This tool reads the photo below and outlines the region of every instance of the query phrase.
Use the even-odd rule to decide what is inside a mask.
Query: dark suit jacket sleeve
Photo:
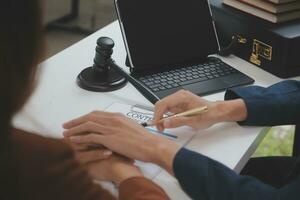
[[[115,200],[115,198],[107,191],[103,189],[98,185],[94,184],[92,179],[82,165],[79,164],[75,159],[72,149],[65,142],[55,139],[45,138],[18,130],[14,130],[13,137],[13,151],[14,161],[17,167],[19,187],[16,190],[24,200],[97,200]],[[149,197],[155,197],[155,199],[162,200],[168,199],[164,191],[152,182],[141,177],[129,179],[120,185],[120,193],[119,198],[122,200],[145,200],[152,199]]]
[[[268,126],[282,125],[297,124],[300,122],[300,82],[298,81],[288,80],[290,81],[284,81],[267,88],[256,86],[251,86],[247,87],[228,90],[225,95],[226,100],[241,98],[245,101],[248,113],[248,118],[244,121],[239,123],[243,125]]]
[[[191,197],[196,200],[293,200],[299,199],[299,192],[300,178],[283,188],[277,189],[263,183],[254,178],[238,175],[233,171],[221,164],[200,154],[185,149],[181,149],[176,156],[173,164],[173,168],[175,175],[184,191]]]

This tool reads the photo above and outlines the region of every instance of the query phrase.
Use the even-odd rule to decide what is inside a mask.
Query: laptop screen
[[[127,50],[131,63],[136,70],[152,69],[157,68],[170,67],[187,63],[201,61],[209,55],[217,52],[219,48],[212,20],[210,9],[207,0],[186,0],[188,1],[179,0],[116,0],[118,14],[123,30],[123,35],[126,39]]]

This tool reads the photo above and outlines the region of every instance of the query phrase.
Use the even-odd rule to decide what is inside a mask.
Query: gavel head
[[[94,60],[94,66],[83,69],[77,78],[77,84],[82,88],[89,91],[100,92],[108,92],[116,90],[121,88],[125,86],[127,82],[127,79],[121,75],[111,66],[113,62],[111,58],[112,52],[113,54],[114,41],[107,37],[102,37],[97,40],[96,54]]]
[[[108,62],[111,58],[111,56],[113,52],[114,42],[111,38],[106,37],[102,37],[97,40],[96,54],[94,60],[94,64],[93,68],[98,71],[100,71],[102,72],[108,69],[109,65]]]

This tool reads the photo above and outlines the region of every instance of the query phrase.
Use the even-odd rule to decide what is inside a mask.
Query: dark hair
[[[0,199],[15,199],[11,195],[16,194],[17,177],[13,177],[16,173],[13,166],[11,152],[10,123],[13,116],[23,105],[30,94],[33,85],[39,54],[42,50],[42,23],[39,0],[1,0],[0,5],[0,93],[1,97],[0,104],[0,177],[1,181],[0,188]]]

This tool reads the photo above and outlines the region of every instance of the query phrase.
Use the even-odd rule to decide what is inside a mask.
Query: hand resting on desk
[[[64,136],[73,143],[82,145],[93,144],[102,145],[115,152],[130,158],[147,162],[155,163],[166,169],[172,174],[172,166],[173,160],[180,147],[176,143],[161,136],[156,136],[147,131],[145,128],[121,114],[96,111],[64,124],[64,128],[68,130],[64,131]]]
[[[157,136],[150,133],[140,125],[121,114],[96,111],[64,124],[64,128],[67,129],[64,134],[71,142],[77,145],[102,145],[115,152],[130,158],[147,162],[156,163],[173,175],[172,165],[175,157],[180,148],[176,143],[161,136]],[[243,121],[247,116],[247,110],[244,101],[239,99],[228,101],[211,102],[203,99],[187,91],[181,91],[158,102],[155,107],[155,114],[154,123],[161,120],[165,112],[171,112],[176,113],[180,112],[204,105],[208,106],[208,112],[194,117],[181,117],[173,118],[158,125],[158,129],[171,128],[187,125],[196,128],[206,128],[211,126],[216,123],[224,121]]]
[[[139,169],[135,166],[133,165],[133,161],[129,159],[119,155],[113,155],[107,159],[100,161],[86,163],[85,165],[88,171],[93,178],[97,180],[104,181],[110,181],[117,185],[118,186],[123,182],[128,179],[135,177],[143,177],[143,175]]]
[[[123,182],[131,178],[136,177],[142,177],[143,175],[139,169],[134,165],[134,161],[120,155],[115,154],[111,151],[105,148],[97,146],[93,146],[85,144],[79,144],[71,143],[69,139],[66,138],[66,142],[68,142],[71,147],[75,150],[75,156],[78,161],[85,167],[91,176],[93,178],[100,181],[109,181],[113,183],[118,186]]]

